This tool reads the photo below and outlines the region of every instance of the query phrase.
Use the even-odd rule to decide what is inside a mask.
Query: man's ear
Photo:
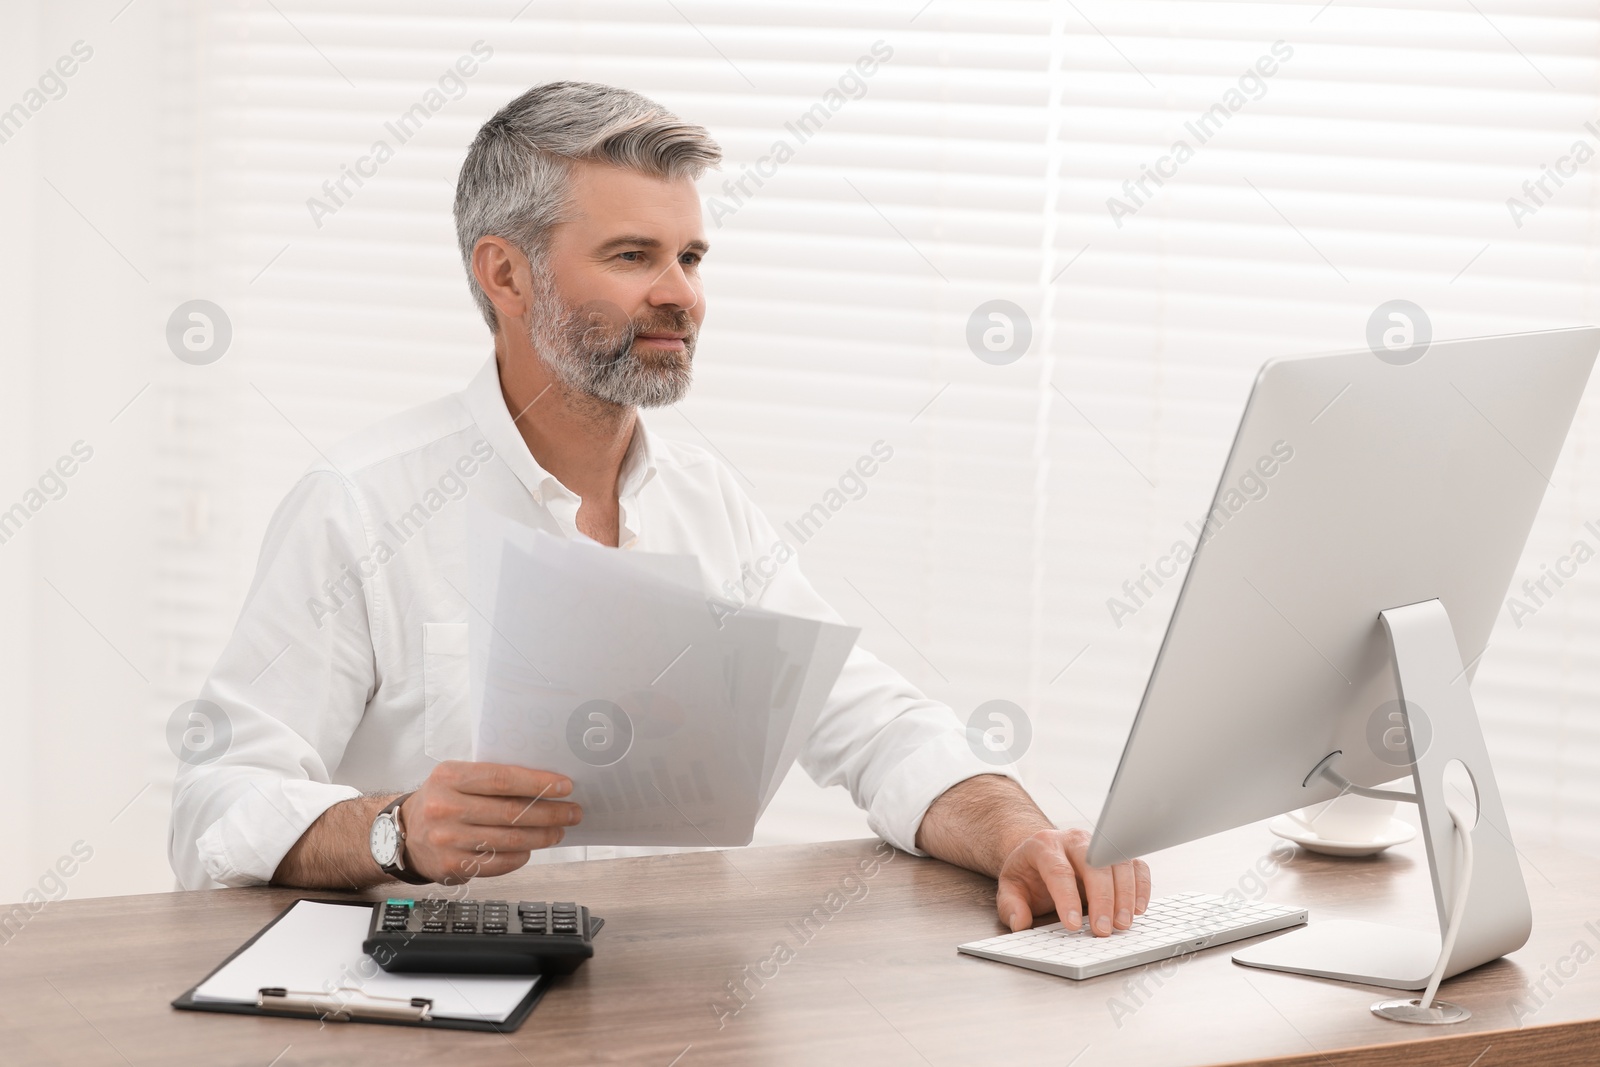
[[[483,236],[474,246],[471,261],[474,278],[495,307],[501,322],[522,322],[532,307],[533,283],[531,267],[526,256],[515,245],[498,236]]]

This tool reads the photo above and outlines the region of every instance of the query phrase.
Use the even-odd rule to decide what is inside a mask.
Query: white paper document
[[[373,998],[427,998],[433,1002],[433,1017],[504,1022],[539,980],[537,976],[510,977],[473,975],[395,974],[383,971],[362,948],[372,914],[369,908],[302,900],[256,940],[195,989],[195,1001],[255,1004],[261,988],[282,988],[294,994],[315,994],[356,1009]]]
[[[560,539],[475,508],[469,617],[475,759],[559,772],[571,778],[585,818],[566,833],[562,844],[720,846],[745,844],[816,721],[860,631],[855,628],[712,600],[703,589],[699,563],[694,557],[643,553]]]

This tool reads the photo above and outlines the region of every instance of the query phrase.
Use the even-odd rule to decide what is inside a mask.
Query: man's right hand
[[[558,799],[570,795],[573,783],[564,775],[510,765],[483,762],[447,761],[439,764],[401,806],[400,819],[405,833],[404,866],[441,884],[456,885],[478,876],[495,876],[515,871],[527,863],[533,850],[551,847],[563,840],[564,827],[577,824],[583,815],[579,805]]]

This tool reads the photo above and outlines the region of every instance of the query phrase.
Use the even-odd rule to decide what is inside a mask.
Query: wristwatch
[[[415,885],[430,884],[432,880],[404,867],[404,848],[405,834],[400,817],[401,804],[412,794],[408,793],[397,798],[378,813],[371,826],[369,833],[369,846],[372,857],[386,875],[404,882]]]

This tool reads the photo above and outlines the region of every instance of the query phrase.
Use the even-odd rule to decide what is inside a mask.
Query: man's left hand
[[[1130,929],[1133,917],[1144,912],[1149,903],[1151,888],[1150,868],[1140,859],[1106,868],[1091,868],[1085,860],[1092,834],[1082,829],[1035,831],[1012,850],[999,871],[996,903],[1000,919],[1014,932],[1030,928],[1034,917],[1054,911],[1068,930],[1080,930],[1086,906],[1091,932],[1096,936],[1109,936],[1114,929]]]

